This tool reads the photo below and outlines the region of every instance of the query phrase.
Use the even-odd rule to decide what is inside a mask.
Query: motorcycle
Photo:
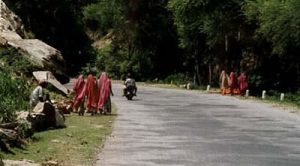
[[[134,94],[135,89],[134,86],[128,86],[126,89],[125,96],[127,99],[128,100],[132,100],[133,96],[135,96],[135,92]]]

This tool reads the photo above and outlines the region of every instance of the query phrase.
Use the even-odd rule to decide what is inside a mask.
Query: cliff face
[[[6,44],[4,43],[6,39],[6,42],[10,40],[16,40],[23,39],[20,37],[25,35],[24,34],[22,22],[20,18],[16,15],[9,9],[8,8],[2,0],[0,0],[0,38],[2,38],[1,43],[2,44]]]
[[[60,51],[38,39],[23,39],[24,34],[24,30],[22,22],[20,18],[10,10],[2,0],[0,0],[0,46],[5,47],[13,47],[19,50],[22,54],[28,58],[36,65],[45,69],[45,70],[49,70],[55,73],[59,74],[63,74],[65,70],[64,67],[64,60],[60,52]]]

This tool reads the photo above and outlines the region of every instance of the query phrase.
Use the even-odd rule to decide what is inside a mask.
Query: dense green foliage
[[[243,7],[245,15],[246,15],[249,22],[256,25],[254,36],[254,40],[259,44],[253,52],[259,57],[260,68],[258,68],[258,72],[260,72],[264,82],[264,88],[282,90],[291,90],[293,91],[299,89],[300,81],[300,59],[298,51],[300,47],[299,39],[300,35],[299,22],[300,24],[300,1],[296,0],[289,0],[285,1],[277,0],[257,0],[255,1],[246,1]]]
[[[89,29],[94,29],[96,25],[101,33],[105,32],[109,32],[112,41],[111,45],[106,47],[98,53],[96,62],[95,63],[98,69],[107,71],[117,78],[121,78],[128,72],[133,73],[137,78],[145,80],[155,78],[163,78],[170,74],[179,71],[181,67],[179,50],[177,46],[177,37],[170,13],[166,7],[168,1],[138,1],[132,0],[126,1],[114,0],[110,1],[100,0],[95,3],[97,4],[86,6],[84,14],[88,26],[92,24]]]
[[[0,113],[0,122],[11,122],[15,117],[15,112],[17,111],[24,110],[27,108],[29,99],[29,90],[27,85],[25,79],[19,78],[13,78],[9,75],[11,74],[1,72],[0,75],[1,82],[0,83]]]
[[[221,70],[241,72],[246,71],[252,92],[273,89],[283,91],[298,91],[300,82],[300,56],[298,55],[300,34],[300,2],[296,0],[228,0],[224,1],[212,0],[157,0],[145,1],[129,0],[125,1],[119,0],[100,0],[78,1],[63,0],[29,1],[14,0],[9,2],[23,19],[27,28],[40,38],[60,49],[67,60],[69,69],[79,68],[81,64],[88,62],[84,69],[86,73],[92,70],[97,73],[105,69],[114,78],[123,78],[127,72],[133,73],[138,80],[165,80],[169,75],[174,76],[184,72],[184,78],[203,85],[210,84],[217,86],[219,74]],[[98,50],[94,51],[89,47],[90,43],[86,33],[95,41]],[[96,55],[91,59],[88,55]]]
[[[27,83],[27,79],[25,78],[25,74],[31,71],[32,67],[29,61],[25,59],[15,50],[8,49],[4,49],[0,48],[0,63],[1,61],[0,70],[0,110],[0,123],[5,122],[10,122],[14,120],[16,111],[25,110],[29,107],[29,96],[30,90],[29,92],[30,87]]]
[[[208,66],[215,67],[216,70],[224,69],[229,70],[235,69],[240,67],[238,63],[241,59],[241,50],[243,43],[240,39],[244,25],[243,22],[243,17],[240,10],[240,2],[235,0],[222,1],[192,0],[170,0],[168,6],[168,7],[173,13],[176,26],[180,41],[180,45],[187,53],[186,59],[190,66],[195,66],[195,71],[198,78],[198,83],[206,83],[208,76]],[[212,80],[217,80],[217,74]],[[242,36],[246,38],[248,36]]]

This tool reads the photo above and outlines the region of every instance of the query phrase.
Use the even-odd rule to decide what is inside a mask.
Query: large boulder
[[[58,128],[66,127],[65,124],[65,119],[61,112],[55,108],[51,103],[45,102],[41,102],[36,105],[37,106],[33,109],[33,113],[31,116],[34,115],[44,115],[45,118],[34,118],[31,120],[30,120],[33,126],[34,129],[38,131],[45,130],[51,127]]]
[[[24,30],[23,25],[21,19],[10,10],[2,0],[0,0],[0,46],[12,47],[18,49],[25,56],[30,59],[33,64],[41,68],[49,70],[55,73],[55,74],[64,75],[65,69],[65,63],[60,51],[53,47],[40,40],[36,39],[23,39],[24,34]]]

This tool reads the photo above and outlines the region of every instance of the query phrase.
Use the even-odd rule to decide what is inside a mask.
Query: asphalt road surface
[[[299,116],[267,105],[248,100],[242,100],[232,97],[215,94],[208,94],[194,91],[166,89],[145,87],[139,87],[138,96],[132,101],[127,101],[125,97],[121,97],[122,85],[113,84],[113,89],[115,96],[111,99],[116,105],[118,109],[118,116],[115,122],[112,136],[108,138],[102,151],[98,156],[96,165],[105,166],[153,166],[157,165],[184,166],[300,166],[300,120]]]

